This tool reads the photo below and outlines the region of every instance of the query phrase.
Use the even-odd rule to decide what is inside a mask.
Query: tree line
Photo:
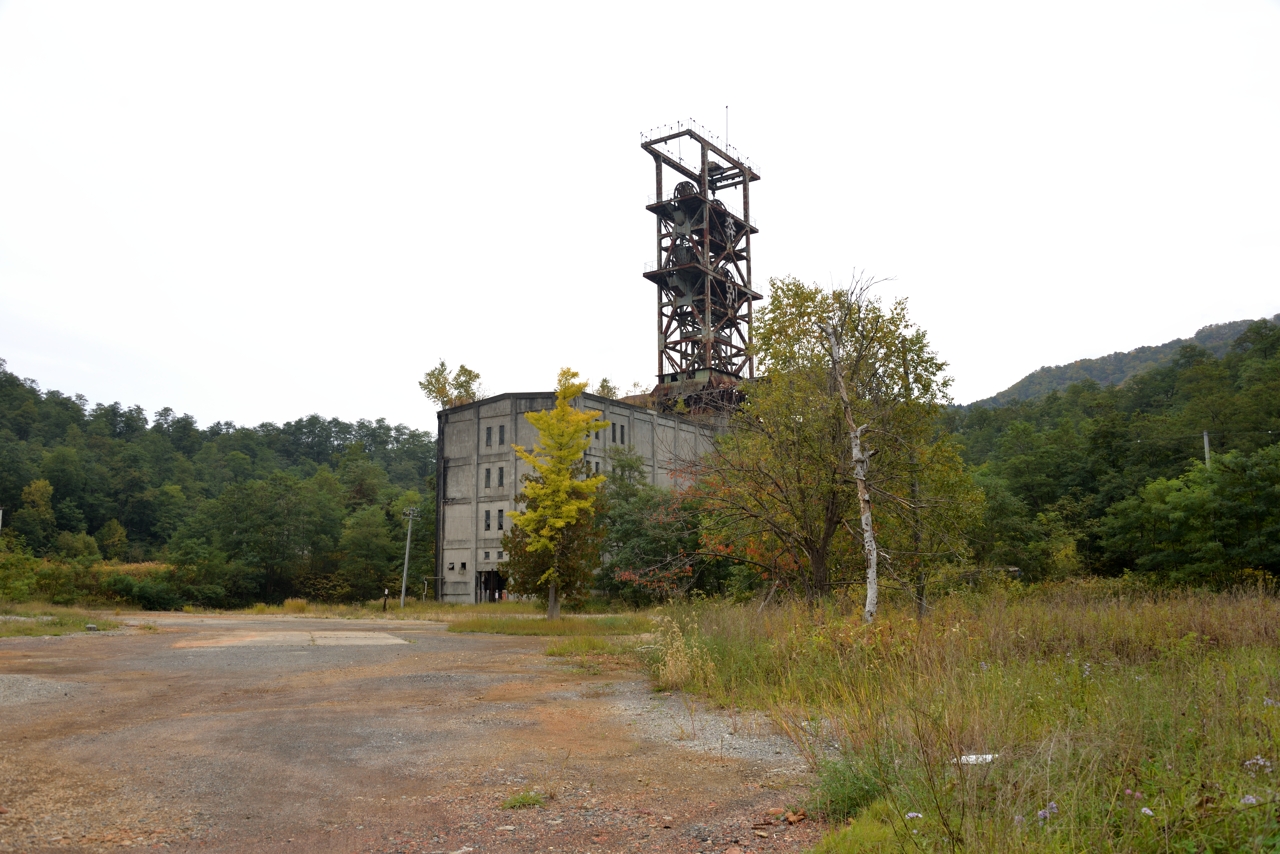
[[[779,592],[813,601],[841,593],[865,594],[865,616],[873,620],[879,586],[907,595],[923,613],[934,592],[988,575],[1032,582],[1081,575],[1141,574],[1153,583],[1224,586],[1276,577],[1280,563],[1280,327],[1264,319],[1245,327],[1220,357],[1195,343],[1182,345],[1172,363],[1105,388],[1092,380],[1009,406],[957,408],[950,399],[945,367],[901,301],[885,304],[873,295],[874,280],[833,291],[776,278],[753,327],[760,378],[741,387],[741,401],[710,453],[686,462],[679,489],[667,492],[645,483],[643,463],[624,449],[616,452],[608,476],[576,475],[583,489],[600,482],[593,501],[572,512],[566,499],[548,508],[548,478],[570,478],[581,452],[580,425],[566,423],[542,432],[547,453],[537,459],[521,500],[536,511],[537,531],[523,531],[519,517],[506,542],[514,590],[545,596],[554,577],[560,595],[582,595],[592,584],[637,604],[691,594],[770,597]],[[572,397],[583,388],[561,374],[560,395]],[[1212,454],[1207,464],[1200,452],[1207,431]],[[564,516],[553,530],[544,521],[558,512]]]
[[[1280,326],[1265,320],[1250,324],[1220,356],[1195,344],[1182,345],[1172,363],[1105,387],[1091,380],[1008,406],[954,406],[945,366],[901,301],[884,303],[868,279],[834,291],[776,278],[754,325],[758,379],[745,384],[710,453],[683,462],[675,491],[649,485],[642,460],[625,448],[615,450],[608,472],[598,478],[582,465],[583,438],[597,426],[569,403],[587,387],[571,370],[560,372],[556,409],[531,415],[541,441],[520,454],[530,464],[505,545],[510,590],[547,599],[551,611],[595,591],[639,605],[681,596],[798,597],[862,596],[870,620],[881,587],[913,599],[922,613],[936,592],[987,574],[1033,581],[1135,572],[1157,583],[1224,586],[1280,574]],[[398,581],[407,507],[419,507],[410,571],[415,583],[434,574],[434,440],[430,433],[384,422],[310,418],[246,428],[222,421],[201,429],[191,416],[88,403],[12,375],[0,361],[0,597],[39,595],[70,601],[90,595],[115,596],[155,607],[236,605],[296,596],[328,601],[368,600]],[[483,394],[477,372],[441,361],[419,384],[441,406],[460,405]],[[163,563],[164,574],[89,571],[103,561]]]
[[[971,537],[979,563],[1017,567],[1026,578],[1038,579],[1081,573],[1116,575],[1129,570],[1174,583],[1223,584],[1253,572],[1280,575],[1280,325],[1260,319],[1239,335],[1221,357],[1196,344],[1181,345],[1172,364],[1152,369],[1113,387],[1086,380],[1031,401],[949,410],[944,425],[958,439],[965,460],[987,498],[984,518]],[[1211,456],[1205,461],[1205,433]]]
[[[159,608],[188,604],[227,606],[299,596],[332,601],[368,599],[398,576],[406,532],[403,509],[422,506],[422,520],[414,526],[411,571],[416,579],[434,572],[434,442],[432,434],[381,420],[349,422],[315,415],[282,424],[265,423],[250,428],[220,421],[201,429],[193,417],[165,408],[149,417],[141,407],[88,403],[84,397],[42,390],[36,381],[17,377],[0,360],[0,562],[0,596],[42,595],[63,602],[105,593]],[[158,562],[170,568],[162,574],[90,572],[102,560],[123,563]]]

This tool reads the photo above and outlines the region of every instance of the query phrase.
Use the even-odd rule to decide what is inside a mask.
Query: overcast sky
[[[683,4],[136,2],[0,2],[0,354],[12,371],[68,393],[248,424],[318,413],[350,419],[379,416],[433,430],[436,418],[415,383],[440,357],[478,369],[489,392],[548,389],[563,364],[593,379],[653,384],[656,360],[654,287],[640,276],[653,251],[652,162],[639,148],[641,130],[691,116],[719,132],[730,105],[729,140],[758,166],[751,204],[762,231],[754,241],[756,284],[787,274],[825,285],[847,281],[854,268],[892,278],[882,295],[903,296],[952,371],[959,403],[996,393],[1035,368],[1187,336],[1204,324],[1280,312],[1280,4],[1277,0],[870,3]]]

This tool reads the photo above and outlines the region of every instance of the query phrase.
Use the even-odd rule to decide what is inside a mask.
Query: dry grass
[[[718,702],[769,710],[825,776],[852,781],[846,789],[883,793],[872,812],[889,820],[858,819],[894,833],[895,848],[988,851],[1259,851],[1280,848],[1277,784],[1280,764],[1280,601],[1265,592],[1227,594],[1139,592],[1102,582],[944,599],[924,623],[890,607],[874,626],[863,625],[854,609],[781,607],[757,616],[754,608],[711,606],[675,610],[651,663],[659,680],[705,694]],[[845,828],[842,837],[823,850],[858,850],[858,834]],[[991,763],[970,765],[956,760],[971,754],[999,754]]]
[[[457,605],[408,599],[404,608],[400,608],[398,599],[391,599],[384,613],[381,598],[366,603],[338,604],[314,602],[303,599],[287,599],[283,605],[256,604],[251,607],[228,612],[208,611],[218,613],[245,613],[259,615],[293,615],[317,618],[348,619],[425,620],[443,622],[451,622],[481,615],[536,617],[543,612],[535,602],[507,602]],[[207,609],[183,608],[190,613],[205,613]]]
[[[642,634],[653,630],[653,624],[648,618],[640,615],[619,615],[596,617],[564,617],[554,620],[543,618],[538,619],[504,616],[478,616],[453,622],[449,626],[450,632],[470,632],[533,636],[610,636]]]

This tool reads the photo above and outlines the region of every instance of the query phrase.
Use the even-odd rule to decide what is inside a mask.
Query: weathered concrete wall
[[[436,560],[440,599],[450,602],[475,602],[477,573],[496,570],[502,564],[501,543],[522,477],[531,468],[517,457],[512,446],[533,447],[538,432],[524,417],[524,413],[554,408],[555,393],[504,394],[438,413],[437,448],[438,539]],[[594,435],[586,456],[594,471],[609,471],[609,448],[628,445],[645,460],[649,482],[670,489],[683,464],[709,449],[714,430],[675,416],[584,393],[574,404],[579,407],[600,411],[612,426]]]

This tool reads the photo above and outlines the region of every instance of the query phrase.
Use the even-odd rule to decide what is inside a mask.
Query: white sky
[[[478,369],[489,392],[549,388],[562,364],[628,386],[655,373],[655,296],[640,272],[653,255],[652,160],[639,149],[639,131],[691,116],[719,132],[730,104],[730,140],[760,168],[751,203],[762,230],[753,244],[757,285],[785,273],[825,284],[845,282],[855,267],[895,279],[881,293],[905,296],[953,373],[961,403],[1000,391],[1035,368],[1190,335],[1203,324],[1280,312],[1280,1],[763,3],[758,5],[682,4],[95,2],[0,2],[0,353],[12,371],[68,393],[249,424],[306,416],[382,417],[434,431],[435,415],[415,383],[440,357]]]

